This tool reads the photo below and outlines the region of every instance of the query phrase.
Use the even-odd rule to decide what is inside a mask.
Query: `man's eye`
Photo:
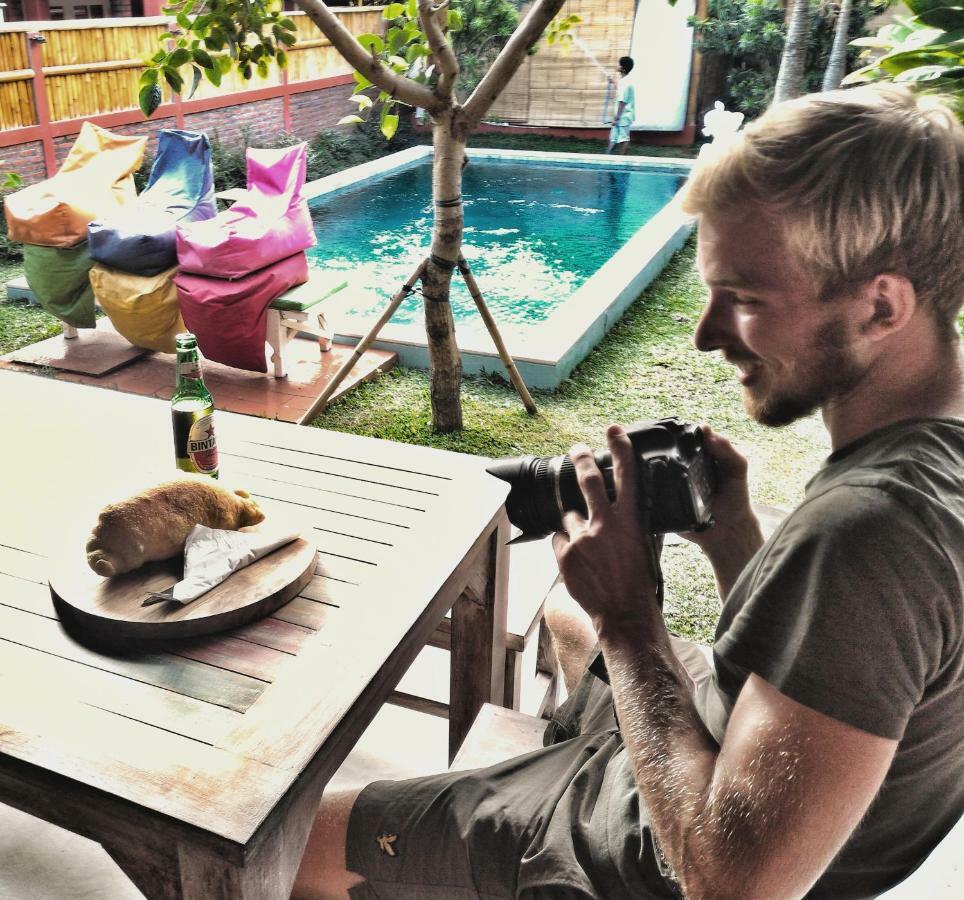
[[[735,307],[744,308],[756,306],[760,303],[754,298],[736,295],[731,296],[731,302]]]

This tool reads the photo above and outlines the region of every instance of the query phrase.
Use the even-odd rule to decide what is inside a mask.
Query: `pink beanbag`
[[[247,192],[230,208],[211,220],[177,225],[176,240],[178,264],[181,271],[223,278],[239,278],[313,246],[316,240],[307,204],[300,194],[306,178],[307,146],[303,143],[291,147],[273,150],[247,149]]]
[[[306,254],[302,251],[236,280],[229,280],[179,272],[174,279],[182,316],[187,329],[196,335],[200,349],[207,359],[238,368],[260,372],[267,372],[265,349],[267,310],[272,301],[291,288],[309,280]]]

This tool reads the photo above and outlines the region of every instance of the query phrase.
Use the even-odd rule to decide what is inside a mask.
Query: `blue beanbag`
[[[92,222],[88,228],[89,250],[92,259],[107,266],[138,275],[153,276],[176,264],[175,229],[176,224],[210,219],[216,215],[210,143],[204,133],[169,129],[159,132],[158,147],[147,187],[134,203],[108,219]]]

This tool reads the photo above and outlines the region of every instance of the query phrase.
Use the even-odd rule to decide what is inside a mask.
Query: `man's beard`
[[[809,415],[829,400],[849,393],[860,381],[864,371],[850,353],[845,324],[842,319],[836,319],[820,327],[814,335],[810,359],[792,373],[797,379],[797,383],[786,388],[772,387],[760,396],[754,396],[751,387],[744,392],[744,405],[749,415],[760,424],[772,427],[782,427]]]

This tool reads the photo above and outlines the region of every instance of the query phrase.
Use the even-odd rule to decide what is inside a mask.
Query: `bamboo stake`
[[[403,287],[395,294],[390,303],[375,324],[356,346],[352,354],[335,375],[321,394],[302,417],[298,420],[298,424],[305,424],[324,409],[337,388],[349,373],[377,336],[383,326],[388,322],[399,306],[412,292],[416,283],[420,280],[428,264],[428,260],[424,259],[405,283]]]
[[[477,283],[464,256],[460,253],[458,260],[458,268],[475,303],[486,327],[510,376],[511,380],[527,411],[531,415],[536,415],[538,411],[532,398],[502,338],[495,321],[487,307]]]

